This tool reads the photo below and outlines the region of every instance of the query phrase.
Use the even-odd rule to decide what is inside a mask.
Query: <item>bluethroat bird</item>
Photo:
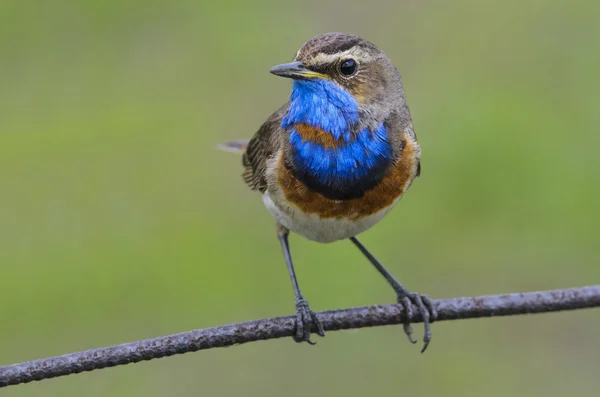
[[[293,62],[272,67],[270,73],[293,80],[290,100],[269,117],[250,141],[231,141],[219,146],[223,149],[243,153],[243,178],[249,187],[261,193],[264,204],[276,219],[277,232],[294,290],[296,303],[296,329],[294,341],[313,343],[310,339],[311,329],[321,336],[326,335],[321,322],[310,308],[299,287],[291,257],[288,238],[290,230],[316,242],[329,243],[348,238],[383,276],[396,292],[398,301],[410,315],[414,303],[423,318],[425,330],[423,352],[431,339],[430,323],[438,316],[428,296],[410,292],[390,274],[356,237],[382,219],[400,199],[421,171],[420,157],[421,153],[405,98],[401,76],[388,57],[373,44],[357,36],[340,33],[328,33],[312,38],[301,47]],[[406,321],[403,328],[411,342],[415,343],[410,324]]]

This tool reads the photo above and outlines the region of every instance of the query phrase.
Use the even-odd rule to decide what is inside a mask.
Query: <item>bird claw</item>
[[[430,323],[434,322],[437,318],[437,310],[428,296],[424,294],[419,294],[406,291],[398,294],[398,303],[405,309],[405,319],[403,323],[405,333],[412,344],[416,343],[412,336],[413,331],[409,321],[413,314],[413,305],[417,306],[422,318],[424,325],[424,336],[423,340],[424,344],[421,353],[425,352],[432,338]]]
[[[311,328],[315,327],[317,331],[315,332],[322,337],[326,335],[322,324],[316,315],[310,308],[306,300],[301,299],[296,302],[296,332],[293,338],[296,342],[306,342],[312,345],[317,343],[310,340]]]

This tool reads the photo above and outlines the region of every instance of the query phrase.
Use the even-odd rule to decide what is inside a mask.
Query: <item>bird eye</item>
[[[343,61],[340,66],[340,71],[343,75],[348,77],[353,75],[356,71],[357,67],[356,61],[352,59],[348,59],[344,61]]]

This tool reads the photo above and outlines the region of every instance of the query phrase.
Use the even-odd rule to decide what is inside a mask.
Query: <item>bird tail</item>
[[[248,146],[249,142],[249,140],[233,140],[235,141],[230,141],[220,144],[217,145],[217,148],[221,150],[234,153],[242,154],[247,151],[246,150]]]

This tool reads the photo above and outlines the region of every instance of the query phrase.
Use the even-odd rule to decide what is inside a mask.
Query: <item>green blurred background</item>
[[[258,196],[242,183],[240,157],[213,149],[219,141],[248,137],[289,96],[290,82],[268,74],[269,67],[291,59],[304,40],[329,30],[360,34],[385,50],[401,72],[423,153],[423,173],[393,212],[361,239],[408,288],[437,298],[569,287],[599,283],[600,169],[599,3],[592,1],[400,1],[396,2],[320,1],[201,2],[197,1],[44,1],[2,0],[0,8],[0,365],[227,323],[293,313],[293,294],[271,218]],[[406,341],[400,326],[330,333],[313,348],[286,339],[213,350],[3,389],[2,396],[304,396],[308,395],[513,396],[597,396],[600,389],[600,312],[593,310],[535,316],[435,323],[433,343],[425,355]],[[301,286],[314,310],[393,302],[393,292],[349,242],[321,246],[294,235],[291,242]]]

